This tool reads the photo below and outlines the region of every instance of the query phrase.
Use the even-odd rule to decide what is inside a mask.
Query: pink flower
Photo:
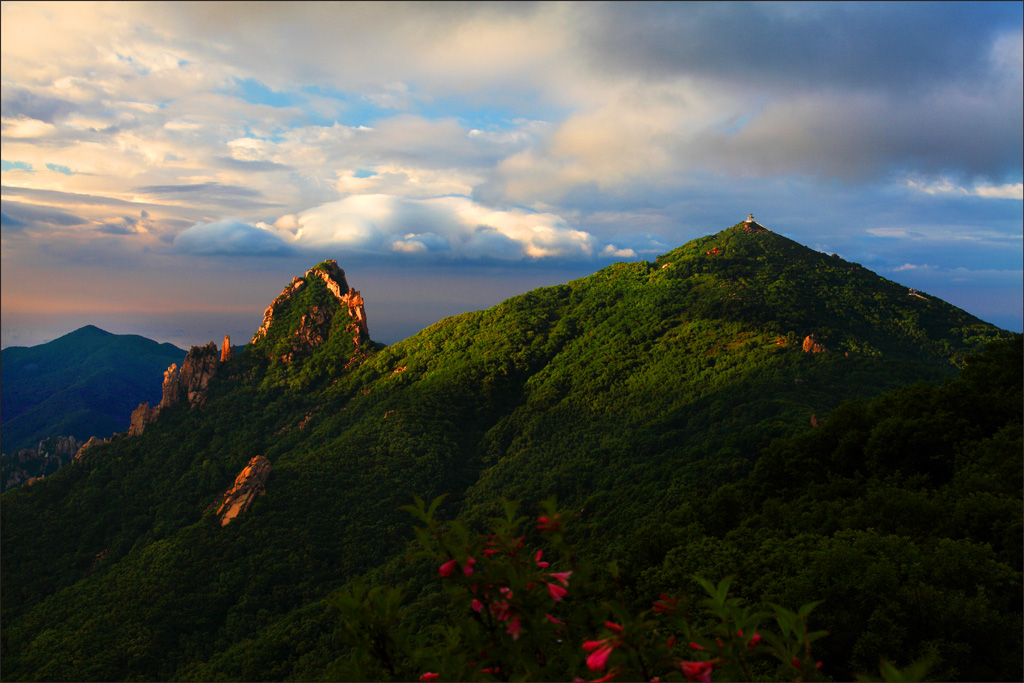
[[[482,673],[492,674],[496,674],[500,673],[500,668],[496,666],[494,667],[490,667],[481,669]]]
[[[510,619],[509,604],[506,600],[495,600],[490,604],[489,609],[490,613],[496,617],[499,621],[504,621]]]
[[[472,575],[474,570],[472,566],[476,564],[476,560],[472,557],[469,557],[466,564],[464,568],[464,575],[468,576]]]
[[[552,519],[546,516],[540,516],[538,519],[537,529],[543,531],[560,531],[561,529],[560,515],[556,514]]]
[[[700,651],[706,649],[703,647],[695,642],[689,642],[688,645],[691,650]]]
[[[678,599],[671,597],[662,592],[660,601],[652,602],[655,613],[673,614],[676,612],[678,604]]]
[[[543,550],[538,550],[535,557],[536,565],[541,568],[547,568],[549,565],[549,563],[541,560],[543,554]]]
[[[443,577],[447,577],[451,575],[457,566],[457,561],[453,559],[445,563],[440,566],[440,575]]]
[[[757,646],[761,642],[762,638],[759,633],[755,633],[748,644],[748,649],[751,649]]]
[[[546,617],[551,623],[563,625],[565,624],[565,622],[558,619],[549,614],[546,614]]]
[[[547,575],[558,580],[562,585],[567,587],[569,579],[572,575],[572,571],[568,571],[566,572],[552,573]]]
[[[474,611],[479,612],[482,610],[483,604],[479,599],[473,599],[471,606]]]
[[[437,681],[440,677],[440,673],[426,672],[419,677],[419,681]]]
[[[485,558],[489,558],[496,554],[498,554],[503,551],[496,549],[487,549],[483,551],[483,555]]]
[[[506,632],[512,635],[513,640],[517,640],[519,636],[523,631],[520,624],[519,618],[515,616],[510,622]]]
[[[553,600],[560,601],[567,595],[568,591],[564,588],[555,584],[548,583],[547,585],[549,593]]]
[[[710,661],[698,662],[683,661],[681,664],[681,669],[686,679],[690,681],[698,681],[702,683],[709,683],[711,679],[711,674],[714,667],[714,663]]]
[[[587,658],[587,666],[592,671],[600,671],[604,669],[611,654],[613,649],[613,645],[605,639],[600,641],[586,641],[582,646],[585,651],[592,652]]]
[[[606,627],[616,633],[622,633],[622,627],[614,622],[606,621],[605,624]]]

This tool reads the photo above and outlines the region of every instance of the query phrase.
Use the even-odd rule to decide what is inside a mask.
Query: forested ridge
[[[354,342],[345,329],[350,320],[315,276],[286,304],[266,335],[220,368],[202,409],[169,408],[140,437],[116,439],[30,488],[2,495],[2,651],[4,680],[320,680],[339,675],[346,652],[332,594],[354,580],[406,585],[408,622],[426,643],[446,616],[435,568],[404,560],[413,520],[399,506],[448,493],[440,512],[479,529],[505,497],[529,507],[552,495],[577,512],[573,542],[594,561],[618,560],[626,594],[639,605],[665,591],[690,591],[694,572],[716,579],[731,573],[744,597],[794,604],[818,599],[825,675],[841,680],[876,666],[881,656],[903,664],[931,652],[936,679],[1018,680],[1021,676],[1021,340],[923,292],[917,296],[853,263],[813,251],[778,235],[740,224],[646,262],[616,264],[580,280],[523,294],[490,309],[448,318],[393,346]],[[222,528],[214,513],[238,472],[258,453],[273,464],[266,491],[244,515]],[[311,306],[335,311],[327,341],[287,362],[282,359]],[[824,352],[805,353],[802,342],[812,333]]]

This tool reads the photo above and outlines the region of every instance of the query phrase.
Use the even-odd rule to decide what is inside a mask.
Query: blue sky
[[[2,7],[2,345],[39,344],[88,323],[187,346],[231,336],[245,342],[259,326],[263,310],[292,277],[324,258],[336,258],[366,301],[372,337],[390,344],[445,316],[490,306],[516,293],[585,275],[617,260],[646,259],[754,214],[766,226],[813,248],[837,253],[891,279],[941,297],[999,326],[1021,331],[1024,275],[1021,3],[411,3],[4,3]]]

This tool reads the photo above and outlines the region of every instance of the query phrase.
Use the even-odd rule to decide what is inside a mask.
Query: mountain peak
[[[93,325],[89,324],[65,335],[67,337],[99,337],[114,336],[113,333],[104,330]]]
[[[349,316],[342,320],[345,330],[353,335],[351,339],[356,351],[369,337],[364,301],[359,292],[349,286],[344,272],[332,258],[312,267],[301,277],[294,277],[265,311],[262,325],[252,338],[252,344],[268,339],[272,357],[277,357],[287,363],[316,349],[330,338],[336,324],[335,317],[342,310]]]

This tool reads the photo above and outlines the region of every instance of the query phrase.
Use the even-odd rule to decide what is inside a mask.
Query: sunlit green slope
[[[926,294],[921,296],[843,260],[812,251],[781,236],[740,225],[681,247],[653,262],[615,264],[587,278],[517,296],[489,310],[449,318],[392,347],[353,343],[349,316],[316,277],[283,305],[267,335],[220,369],[203,409],[168,409],[141,437],[117,440],[34,487],[3,495],[3,675],[6,680],[255,679],[311,678],[325,674],[335,646],[324,596],[355,576],[404,576],[397,559],[410,535],[405,514],[396,511],[416,493],[426,498],[449,492],[446,513],[477,521],[494,509],[500,496],[533,501],[552,495],[581,510],[580,543],[597,557],[621,553],[641,559],[637,533],[688,514],[687,502],[747,476],[770,441],[809,429],[812,414],[822,420],[842,399],[866,396],[916,380],[937,380],[953,374],[964,356],[1006,333]],[[273,463],[265,495],[243,516],[222,529],[213,514],[238,471],[257,453]],[[325,343],[283,362],[312,307],[329,314]],[[808,354],[801,346],[812,333],[826,351]]]

